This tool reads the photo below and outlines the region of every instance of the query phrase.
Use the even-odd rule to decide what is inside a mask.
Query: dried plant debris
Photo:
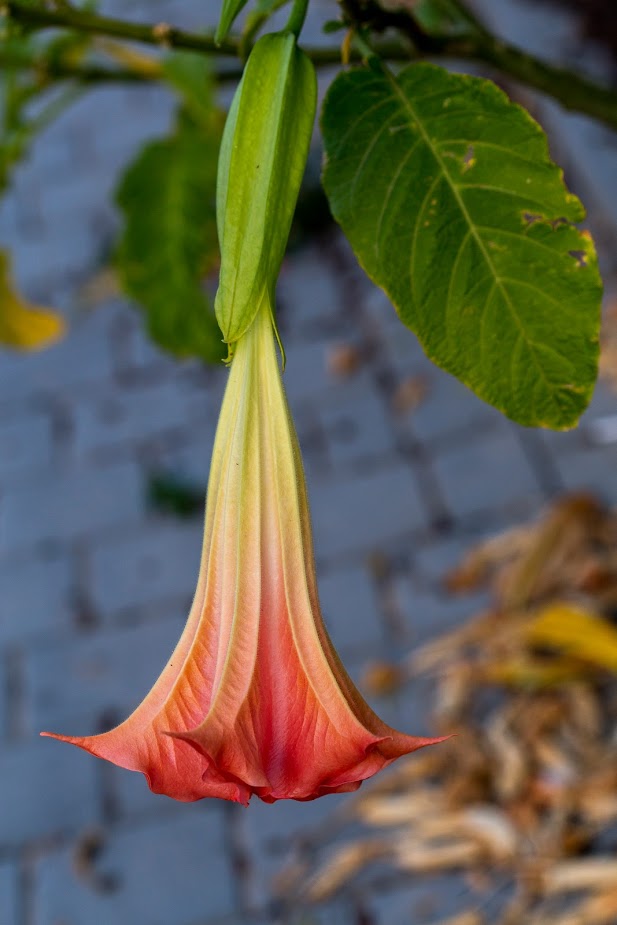
[[[493,606],[455,631],[425,645],[387,675],[389,689],[419,675],[430,675],[434,684],[434,733],[453,734],[451,741],[411,757],[346,803],[344,813],[313,838],[313,863],[285,880],[285,892],[310,902],[323,902],[361,882],[365,889],[377,867],[409,878],[457,872],[475,892],[495,895],[506,879],[508,886],[497,912],[485,913],[482,903],[462,902],[457,917],[437,920],[433,925],[520,925],[616,925],[617,909],[617,514],[584,493],[561,499],[535,523],[506,532],[471,550],[444,582],[454,594],[485,587],[492,590]],[[370,669],[367,679],[381,690],[388,665]]]

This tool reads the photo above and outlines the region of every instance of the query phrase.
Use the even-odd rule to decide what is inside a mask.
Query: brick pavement
[[[106,198],[120,167],[145,138],[164,132],[169,121],[170,99],[156,89],[100,90],[70,111],[40,139],[0,214],[0,239],[13,247],[20,284],[31,297],[51,300],[67,313],[72,332],[65,342],[40,355],[0,357],[0,583],[0,925],[263,925],[284,920],[299,925],[399,925],[422,922],[437,891],[451,907],[458,885],[405,885],[340,902],[306,917],[276,911],[268,884],[285,859],[302,852],[302,831],[323,821],[345,797],[304,804],[252,805],[248,810],[211,802],[186,807],[150,794],[140,777],[103,764],[76,750],[37,737],[40,727],[79,732],[100,730],[131,710],[154,680],[182,626],[196,577],[201,529],[200,516],[182,521],[151,509],[146,498],[147,475],[160,468],[205,485],[219,399],[227,372],[171,361],[147,341],[137,312],[116,296],[84,311],[81,286],[102,263],[117,222]],[[357,678],[367,658],[398,655],[408,646],[458,622],[480,601],[449,601],[438,578],[462,550],[480,536],[526,517],[561,489],[587,487],[616,502],[617,444],[595,445],[587,423],[617,411],[617,401],[602,385],[578,432],[542,435],[515,427],[425,360],[413,336],[399,325],[384,297],[364,282],[341,239],[331,236],[287,258],[279,287],[281,320],[289,361],[285,379],[306,459],[324,611],[334,638]],[[416,698],[376,702],[377,710],[417,733],[429,728],[430,694],[419,689]],[[409,376],[423,379],[427,395],[414,413],[397,410],[395,396]],[[330,370],[333,348],[352,342],[363,362],[353,375],[336,377]],[[151,4],[157,15],[175,5]],[[138,16],[143,4],[124,4]],[[587,167],[573,180],[584,186]]]

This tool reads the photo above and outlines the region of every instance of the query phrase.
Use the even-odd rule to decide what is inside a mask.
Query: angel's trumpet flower
[[[356,790],[363,781],[399,757],[438,740],[407,736],[389,727],[374,714],[347,675],[325,629],[318,602],[308,504],[300,451],[284,392],[276,354],[269,305],[266,300],[246,334],[238,342],[221,411],[212,460],[207,499],[204,542],[197,589],[186,627],[170,660],[149,694],[125,722],[105,734],[87,737],[56,736],[123,767],[145,773],[152,790],[186,801],[215,796],[247,804],[253,793],[268,802],[286,798],[306,801],[327,793]]]

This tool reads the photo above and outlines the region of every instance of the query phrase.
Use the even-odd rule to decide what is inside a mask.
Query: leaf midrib
[[[476,242],[502,296],[518,329],[520,338],[527,346],[528,351],[541,378],[558,406],[560,406],[558,398],[554,395],[553,386],[546,377],[542,366],[539,362],[531,342],[527,337],[520,318],[495,267],[481,237],[461,196],[457,186],[447,169],[445,161],[426,130],[423,123],[392,73],[388,68],[384,68],[384,73],[394,92],[415,123],[426,144],[442,171],[444,177],[464,217],[472,236]]]

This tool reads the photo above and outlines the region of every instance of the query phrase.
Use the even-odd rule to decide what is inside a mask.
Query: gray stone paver
[[[19,875],[17,866],[13,863],[4,863],[0,862],[0,921],[10,923],[17,922],[19,913]]]
[[[422,502],[409,467],[399,463],[383,467],[368,475],[360,474],[352,480],[345,474],[312,485],[314,535],[317,560],[331,560],[337,557],[376,550],[401,536],[422,528],[426,523]],[[365,505],[358,505],[358,498],[365,498]]]
[[[0,756],[0,849],[13,848],[54,835],[74,833],[83,827],[97,821],[99,817],[98,774],[96,768],[74,749],[52,747],[42,738],[33,738],[27,741],[3,742]]]
[[[74,409],[74,430],[75,452],[78,456],[101,455],[105,450],[130,452],[134,446],[166,433],[185,430],[188,424],[187,388],[183,388],[183,382],[173,381],[140,388],[118,390],[115,394],[106,389],[104,394],[78,401]],[[153,407],[157,407],[157,415],[153,416],[150,412]]]
[[[71,557],[65,553],[47,558],[34,556],[30,551],[30,556],[16,564],[8,560],[0,570],[0,584],[2,588],[0,607],[0,645],[5,646],[28,642],[41,635],[61,635],[74,628],[74,586],[73,563]]]
[[[25,665],[26,689],[26,714],[33,733],[40,729],[77,735],[103,731],[102,725],[107,715],[117,720],[125,718],[146,694],[169,659],[182,628],[182,614],[174,618],[159,620],[146,619],[142,625],[77,636],[70,644],[65,641],[30,648]],[[64,750],[52,743],[49,748]]]
[[[367,569],[361,565],[353,565],[327,572],[321,579],[319,588],[322,611],[332,639],[338,650],[344,655],[350,655],[358,650],[366,652],[372,647],[377,646],[383,641],[384,631],[383,621],[379,620],[379,603],[377,594]],[[349,633],[349,626],[353,624],[353,634]]]
[[[513,428],[504,423],[498,430],[487,434],[468,434],[466,440],[436,456],[435,463],[438,478],[442,486],[450,509],[454,515],[463,519],[484,514],[498,517],[500,510],[507,510],[522,518],[534,512],[542,502],[541,490],[536,477],[524,454]]]
[[[218,804],[180,805],[149,792],[142,776],[104,765],[85,754],[36,736],[41,726],[67,732],[95,732],[125,715],[150,688],[177,639],[189,606],[199,563],[202,513],[185,522],[147,509],[145,490],[149,473],[165,470],[205,490],[218,407],[227,372],[173,361],[145,336],[140,315],[113,293],[93,308],[82,295],[82,286],[101,266],[113,242],[118,217],[108,197],[122,168],[146,140],[167,131],[174,101],[156,88],[109,88],[87,95],[47,130],[17,173],[15,190],[0,207],[0,237],[13,249],[18,280],[28,297],[60,307],[69,319],[71,335],[52,349],[29,356],[1,355],[0,359],[0,925],[255,925],[281,923],[270,885],[285,860],[302,855],[304,831],[326,823],[347,797],[328,798],[309,804],[253,804],[247,811]],[[464,550],[488,533],[534,513],[559,487],[586,488],[617,502],[617,444],[594,440],[593,422],[617,412],[616,396],[601,384],[579,430],[569,434],[533,434],[519,430],[427,362],[415,337],[402,328],[387,300],[351,267],[348,248],[332,237],[290,255],[283,268],[279,290],[281,328],[289,357],[285,382],[303,447],[314,523],[321,596],[326,623],[354,678],[361,679],[367,659],[403,656],[409,646],[459,622],[484,604],[481,597],[450,599],[440,580]],[[593,219],[605,242],[604,264],[615,247],[614,210],[596,190],[614,194],[614,140],[593,128],[597,158],[581,158],[583,125],[542,104],[571,176],[590,197]],[[429,881],[361,893],[372,925],[418,924],[437,911],[428,904],[438,894],[457,912],[466,893],[448,881]],[[430,687],[416,682],[405,695],[374,702],[386,720],[416,734],[430,732]],[[215,17],[215,4],[142,1],[122,4],[124,16],[169,19],[187,26]],[[343,900],[305,917],[288,915],[284,925],[357,925],[359,914]],[[397,412],[392,401],[398,385],[411,376],[424,380],[427,394],[416,410]],[[96,825],[104,838],[93,876],[74,863],[81,839]],[[332,357],[341,346],[354,345],[362,362],[350,376],[333,373]],[[515,0],[498,0],[508,14],[508,29],[517,22]],[[549,16],[538,11],[530,37]],[[558,34],[569,41],[569,26],[561,18]],[[311,41],[321,39],[315,19],[309,26]],[[121,6],[111,0],[101,7],[117,14]],[[331,16],[332,4],[317,4]]]
[[[359,466],[385,459],[391,458],[395,448],[395,437],[387,420],[387,409],[380,397],[375,394],[375,389],[367,384],[364,389],[356,389],[353,394],[329,401],[318,412],[326,441],[329,460],[334,468],[349,466]]]
[[[2,448],[2,454],[0,458],[0,479],[5,483],[41,473],[51,465],[53,457],[53,445],[52,422],[50,415],[31,411],[27,417],[23,416],[13,418],[4,421],[0,420],[0,444]]]
[[[127,462],[85,469],[78,469],[57,474],[52,471],[26,485],[22,482],[6,494],[3,513],[2,547],[9,552],[78,538],[93,530],[102,530],[129,525],[143,514],[143,477],[135,463]]]
[[[139,531],[92,545],[90,570],[92,603],[96,611],[105,620],[122,611],[175,600],[191,599],[197,579],[201,549],[202,527],[200,518],[188,522],[143,526]]]
[[[59,922],[75,925],[85,921],[90,925],[109,925],[113,922],[146,922],[150,925],[168,925],[171,921],[183,925],[194,925],[219,921],[236,910],[228,862],[222,849],[224,841],[223,814],[219,809],[197,810],[189,817],[150,822],[138,827],[119,827],[113,834],[104,833],[100,857],[95,860],[93,873],[89,876],[75,869],[74,849],[69,846],[57,852],[51,852],[37,866],[35,874],[35,903],[34,925],[55,925]]]

